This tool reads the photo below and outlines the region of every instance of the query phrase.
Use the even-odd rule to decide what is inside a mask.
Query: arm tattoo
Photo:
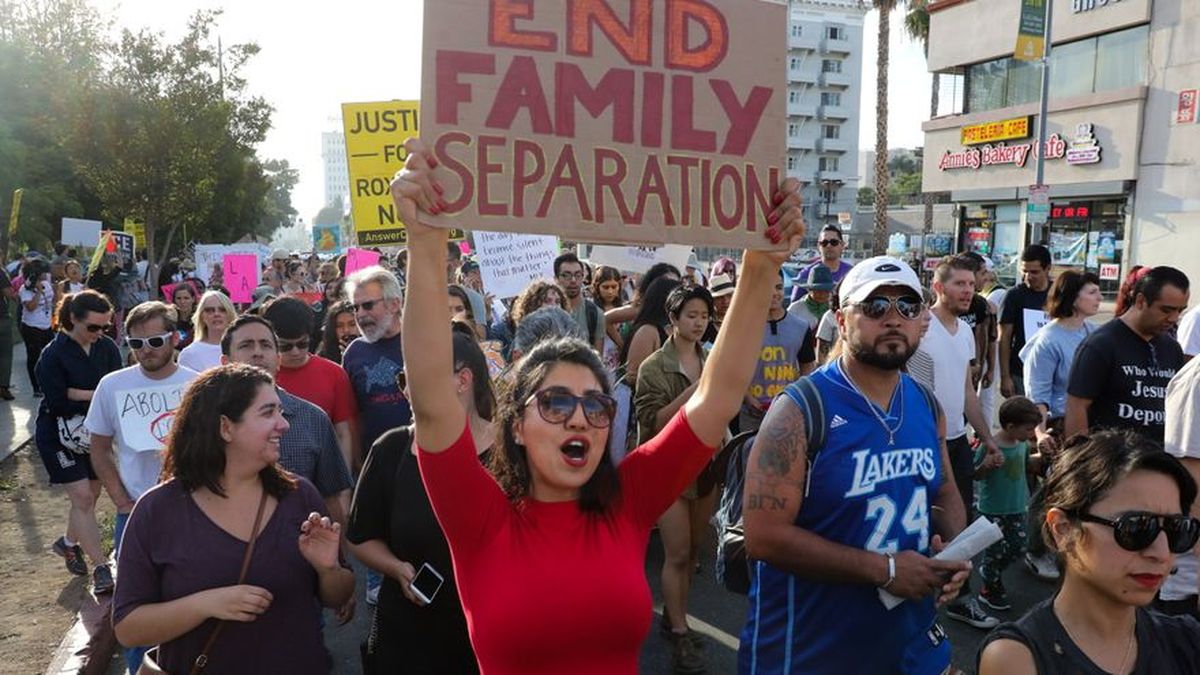
[[[785,476],[791,472],[793,464],[805,449],[806,437],[803,414],[789,399],[781,398],[771,407],[762,423],[756,444],[761,444],[757,465],[757,469],[770,476]]]
[[[747,508],[753,510],[763,510],[770,511],[785,510],[787,507],[787,500],[770,494],[758,494],[752,493],[747,495]]]

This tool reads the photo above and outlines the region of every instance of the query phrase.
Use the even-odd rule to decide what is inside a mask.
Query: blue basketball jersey
[[[931,535],[930,505],[943,478],[936,417],[919,385],[904,373],[886,413],[876,408],[895,431],[894,444],[867,402],[847,380],[834,362],[811,374],[824,404],[826,440],[808,471],[806,494],[794,524],[842,545],[878,552],[928,551]],[[739,647],[739,673],[745,675],[876,673],[942,674],[950,664],[950,647],[936,621],[934,598],[904,602],[890,611],[881,603],[876,588],[869,585],[828,583],[805,580],[761,561],[754,561],[748,616]]]

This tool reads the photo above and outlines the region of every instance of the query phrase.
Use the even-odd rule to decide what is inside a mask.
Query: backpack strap
[[[806,474],[805,496],[808,495],[812,474],[811,469],[826,441],[828,428],[828,423],[821,395],[810,376],[804,376],[789,385],[784,392],[800,409],[804,417],[807,443],[806,453],[809,469]]]

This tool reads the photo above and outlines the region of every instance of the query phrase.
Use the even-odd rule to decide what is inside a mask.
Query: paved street
[[[747,605],[745,598],[728,592],[717,586],[713,577],[711,553],[707,553],[703,562],[702,572],[694,581],[690,610],[692,628],[704,635],[710,674],[718,675],[735,673],[738,639]],[[662,559],[662,546],[654,534],[649,547],[646,568],[654,594],[656,613],[652,630],[642,650],[640,672],[647,675],[669,675],[671,671],[670,648],[658,631],[657,625],[661,610],[661,599],[658,582]],[[368,608],[361,602],[354,623],[344,628],[329,626],[326,630],[326,640],[335,657],[335,672],[347,675],[358,672],[358,646],[369,626]],[[1052,590],[1052,585],[1034,578],[1021,566],[1014,566],[1005,577],[1014,610],[997,614],[1003,619],[1017,619],[1030,606],[1047,597]],[[943,625],[950,636],[954,651],[954,664],[968,673],[974,673],[974,660],[978,646],[986,632],[943,618]],[[361,599],[363,577],[359,573],[359,595]]]

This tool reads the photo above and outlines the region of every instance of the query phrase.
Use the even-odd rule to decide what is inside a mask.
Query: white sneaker
[[[1048,553],[1036,557],[1029,553],[1025,553],[1024,559],[1026,566],[1030,572],[1040,579],[1051,581],[1057,581],[1060,577],[1060,573],[1058,569],[1055,557],[1052,554]]]

